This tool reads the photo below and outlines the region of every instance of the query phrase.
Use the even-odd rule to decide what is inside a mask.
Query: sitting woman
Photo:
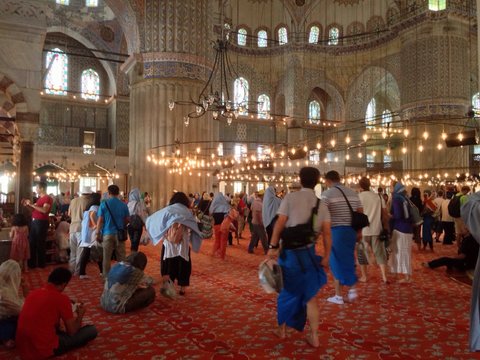
[[[100,302],[102,308],[108,312],[115,313],[125,313],[146,307],[154,301],[155,297],[155,291],[152,285],[154,280],[144,274],[144,270],[147,264],[147,258],[145,254],[141,252],[134,252],[127,257],[125,261],[118,263],[112,267],[105,282],[104,289]]]
[[[21,269],[19,264],[13,260],[8,260],[0,265],[0,339],[6,347],[11,348],[15,346],[15,342],[14,342],[17,325],[18,316],[22,308],[24,302],[24,298],[27,294],[28,290],[24,283],[21,280]],[[22,287],[22,291],[23,297],[19,295],[19,288]]]

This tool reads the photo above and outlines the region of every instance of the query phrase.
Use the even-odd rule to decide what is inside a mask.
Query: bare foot
[[[367,282],[367,278],[365,277],[361,277],[357,280],[360,282],[365,283]]]
[[[277,337],[281,339],[285,339],[286,338],[286,334],[285,329],[278,328],[273,330],[272,329],[272,333],[277,336]]]
[[[306,340],[309,345],[315,348],[318,348],[320,344],[319,343],[318,336],[313,336],[310,334],[306,336]]]

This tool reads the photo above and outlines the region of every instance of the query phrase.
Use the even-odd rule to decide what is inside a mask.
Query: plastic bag
[[[271,259],[265,259],[259,266],[259,276],[260,284],[264,291],[268,293],[278,293],[282,290],[283,286],[283,280],[282,271],[280,266],[275,260]]]
[[[162,295],[168,298],[173,299],[176,297],[176,291],[173,282],[169,279],[165,281],[164,280],[160,291],[161,295]]]

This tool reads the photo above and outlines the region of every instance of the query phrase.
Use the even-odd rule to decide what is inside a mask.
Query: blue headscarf
[[[262,211],[262,218],[264,226],[269,226],[276,215],[281,203],[281,199],[276,196],[275,189],[273,186],[269,186],[266,190],[264,195]]]
[[[230,210],[231,206],[223,194],[223,193],[219,192],[214,195],[214,197],[210,206],[210,214],[217,213],[222,213],[227,214]]]

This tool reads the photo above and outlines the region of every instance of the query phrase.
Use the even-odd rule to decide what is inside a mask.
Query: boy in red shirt
[[[79,303],[73,305],[67,295],[62,293],[72,276],[71,272],[65,268],[60,267],[53,270],[48,277],[48,283],[42,288],[30,292],[25,301],[19,317],[16,336],[16,346],[22,359],[44,359],[62,354],[70,350],[83,346],[97,336],[97,330],[93,325],[81,326],[82,321],[85,311],[83,304]],[[61,319],[65,327],[66,332],[59,330]],[[74,310],[77,316],[73,315]]]

